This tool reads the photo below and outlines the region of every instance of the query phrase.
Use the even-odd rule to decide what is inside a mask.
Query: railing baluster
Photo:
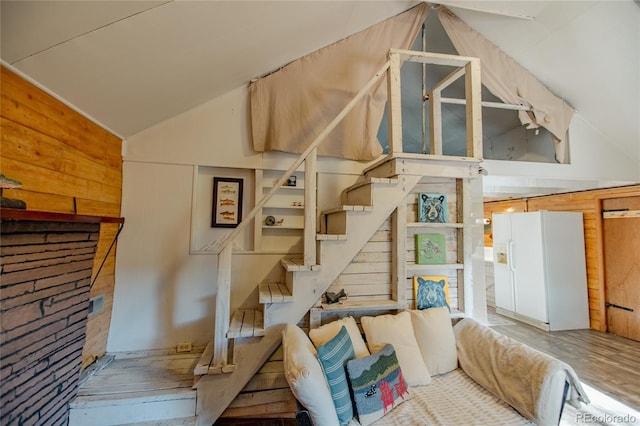
[[[315,236],[317,231],[316,226],[317,215],[316,211],[317,197],[317,149],[313,149],[305,161],[304,189],[304,204],[305,208],[304,215],[304,228],[303,241],[304,251],[303,255],[304,259],[304,266],[313,265],[317,263],[316,252],[316,240]]]

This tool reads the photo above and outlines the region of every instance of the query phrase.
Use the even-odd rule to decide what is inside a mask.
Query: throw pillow
[[[326,343],[338,334],[342,326],[345,326],[348,332],[353,345],[356,358],[360,358],[370,355],[366,345],[354,318],[350,316],[331,322],[309,331],[309,336],[316,348]]]
[[[382,349],[387,343],[392,344],[395,350],[401,368],[404,373],[405,379],[410,386],[423,385],[428,385],[431,381],[431,376],[424,362],[414,334],[410,313],[405,311],[395,315],[381,315],[374,317],[363,316],[361,320],[370,352],[375,353]]]
[[[317,354],[323,369],[328,384],[340,425],[347,425],[353,418],[353,412],[351,399],[345,369],[347,361],[353,359],[355,355],[353,347],[348,333],[346,327],[342,326],[338,334],[326,344],[322,345],[317,348]]]
[[[416,309],[424,309],[445,306],[450,310],[450,301],[448,287],[448,276],[414,276],[413,279],[415,305],[416,303]]]
[[[456,369],[458,365],[456,342],[449,312],[446,307],[439,307],[422,310],[414,310],[410,311],[414,333],[422,356],[427,367],[432,375],[443,374]]]
[[[379,352],[367,357],[347,361],[347,369],[349,382],[353,391],[353,397],[359,422],[362,426],[366,426],[381,418],[409,397],[409,392],[393,346],[387,343]]]
[[[302,329],[295,325],[287,324],[282,333],[283,363],[285,377],[296,399],[307,409],[314,424],[323,425],[338,425],[338,420],[334,404],[321,366],[318,360],[316,350],[312,343]]]

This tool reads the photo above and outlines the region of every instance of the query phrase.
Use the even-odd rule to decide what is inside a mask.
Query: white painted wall
[[[253,189],[251,168],[286,169],[297,156],[283,153],[260,154],[253,151],[249,140],[247,98],[246,87],[232,91],[193,110],[148,129],[127,140],[123,171],[123,191],[122,214],[127,222],[118,242],[116,280],[113,313],[107,348],[109,352],[171,348],[184,341],[205,346],[212,336],[215,309],[217,256],[209,254],[194,254],[202,245],[220,238],[231,230],[208,227],[211,213],[211,179],[217,173],[230,177],[245,177],[245,216],[251,208]],[[257,301],[256,286],[261,280],[280,277],[279,255],[251,253],[251,232],[239,240],[238,247],[249,252],[233,258],[234,285],[231,296],[232,310],[241,305],[249,294],[249,304]],[[367,163],[325,158],[317,164],[322,173],[318,181],[326,190],[318,203],[322,209],[335,206],[343,188],[354,182]],[[201,231],[191,242],[192,225]],[[194,168],[201,171],[194,187]]]
[[[183,341],[204,345],[212,337],[215,300],[216,255],[190,254],[190,240],[192,221],[206,222],[210,207],[206,201],[197,198],[193,212],[194,166],[221,168],[226,170],[259,168],[286,169],[297,156],[283,153],[257,153],[252,150],[249,135],[247,95],[246,87],[241,87],[192,110],[139,133],[127,140],[124,161],[122,214],[127,222],[118,242],[116,280],[112,321],[107,348],[108,352],[170,348]],[[596,187],[597,180],[616,181],[639,181],[637,159],[629,158],[609,147],[596,132],[577,116],[572,127],[571,165],[563,165],[490,161],[484,163],[490,175],[485,177],[485,187],[493,185],[504,175],[505,182],[541,183],[545,180],[585,181]],[[239,306],[248,294],[255,299],[255,287],[264,278],[277,276],[279,255],[248,253],[234,257],[233,273],[237,280],[232,291],[232,309]],[[319,186],[324,189],[318,203],[320,209],[331,207],[339,200],[341,190],[354,181],[366,164],[331,158],[320,158],[318,164],[320,173]],[[236,170],[241,176],[248,176],[248,170]],[[196,242],[209,241],[209,235],[205,235]],[[220,234],[215,230],[211,234],[215,239]],[[247,240],[243,240],[242,246],[248,247]]]
[[[628,155],[620,149],[618,144],[613,143],[585,120],[580,114],[575,113],[569,130],[570,164],[563,164],[485,160],[483,166],[489,174],[484,177],[484,191],[486,196],[524,196],[528,191],[532,194],[569,191],[628,184],[640,182],[640,159]]]

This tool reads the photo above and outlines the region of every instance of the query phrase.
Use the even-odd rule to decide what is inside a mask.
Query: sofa
[[[297,423],[325,426],[342,425],[402,425],[517,424],[558,425],[566,402],[577,408],[589,400],[576,374],[569,365],[507,337],[470,318],[461,319],[454,326],[446,306],[420,310],[409,310],[394,314],[360,317],[360,327],[353,317],[346,317],[323,325],[306,333],[296,325],[289,323],[282,332],[283,356],[285,375],[292,392],[303,408]]]

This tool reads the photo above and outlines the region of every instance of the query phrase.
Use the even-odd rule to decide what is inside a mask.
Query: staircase
[[[401,206],[406,204],[406,198],[423,176],[445,176],[469,180],[478,177],[481,149],[479,62],[473,58],[392,50],[389,61],[309,146],[274,185],[270,193],[258,202],[242,223],[214,248],[218,253],[218,269],[215,328],[213,337],[194,371],[196,377],[198,425],[212,425],[216,420],[281,343],[281,332],[286,324],[299,322],[319,301],[322,295],[384,222]],[[230,313],[232,241],[253,221],[274,192],[305,162],[305,209],[304,252],[301,258],[285,258],[281,260],[285,283],[263,283],[258,286],[259,306]],[[318,145],[383,75],[388,75],[391,137],[389,156],[365,171],[357,183],[343,192],[342,205],[316,215],[316,154]],[[466,72],[467,102],[467,157],[448,157],[442,155],[442,134],[432,134],[432,155],[402,155],[399,85],[399,67],[404,60],[461,67],[442,81],[431,93],[438,93]],[[403,303],[389,300],[385,308],[402,308]],[[437,111],[432,114],[432,121],[442,119]],[[397,273],[393,283],[399,285]],[[465,261],[471,257],[469,253],[464,255]]]
[[[321,232],[316,237],[318,244],[318,264],[306,265],[301,259],[284,258],[281,262],[286,279],[284,284],[262,284],[260,290],[260,306],[253,310],[240,310],[234,312],[226,339],[233,339],[231,354],[234,363],[220,368],[221,375],[209,374],[209,369],[213,343],[209,346],[195,372],[202,376],[197,383],[199,424],[212,424],[281,342],[281,330],[285,324],[298,322],[318,301],[322,295],[376,231],[420,180],[420,176],[407,175],[393,178],[366,178],[344,192],[346,204],[321,214]],[[364,199],[369,201],[369,205],[356,204]]]

